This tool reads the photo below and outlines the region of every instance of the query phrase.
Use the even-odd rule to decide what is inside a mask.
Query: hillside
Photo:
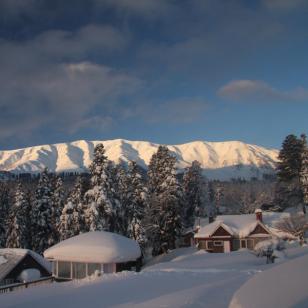
[[[109,159],[117,163],[121,161],[126,162],[130,160],[135,160],[137,164],[146,169],[152,155],[156,152],[159,145],[144,141],[131,141],[120,139],[115,140],[99,141],[91,141],[81,140],[72,142],[37,146],[14,150],[4,151],[0,151],[0,170],[5,171],[10,171],[14,173],[35,173],[39,172],[46,167],[53,172],[79,172],[86,171],[92,159],[93,148],[99,143],[103,143],[106,149],[106,154]],[[274,149],[270,149],[237,141],[219,142],[197,141],[179,145],[168,145],[169,150],[177,157],[178,163],[177,167],[181,170],[190,165],[192,161],[197,160],[200,162],[205,173],[210,179],[226,179],[242,177],[243,178],[260,177],[264,174],[268,174],[272,173],[277,159],[278,151]]]

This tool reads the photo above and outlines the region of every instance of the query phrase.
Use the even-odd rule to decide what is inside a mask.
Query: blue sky
[[[308,43],[308,2],[304,0],[131,0],[52,0],[0,0],[0,149],[6,149],[41,144],[86,139],[100,140],[118,138],[174,144],[195,140],[219,141],[236,140],[277,148],[288,133],[308,133],[308,63],[307,59]]]

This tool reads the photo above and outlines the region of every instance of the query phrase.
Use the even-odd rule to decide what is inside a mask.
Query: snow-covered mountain
[[[120,139],[115,140],[97,141],[91,141],[81,140],[73,142],[37,146],[14,150],[4,151],[0,151],[0,170],[5,171],[10,171],[14,173],[34,173],[39,172],[47,166],[50,171],[57,172],[76,172],[86,171],[92,159],[92,154],[95,146],[99,143],[103,143],[106,149],[106,154],[109,159],[117,163],[121,161],[126,162],[130,160],[135,160],[141,167],[146,168],[152,155],[156,152],[159,145],[144,141],[131,141]],[[216,179],[220,179],[260,177],[264,174],[272,174],[277,160],[278,151],[274,149],[270,149],[237,141],[219,142],[196,141],[179,145],[168,145],[169,150],[177,157],[178,163],[177,167],[181,170],[190,165],[192,161],[197,160],[200,162],[205,173],[209,178]]]

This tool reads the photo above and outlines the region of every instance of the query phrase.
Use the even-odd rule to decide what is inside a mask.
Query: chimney
[[[255,210],[256,220],[257,220],[261,222],[263,221],[262,216],[262,210],[261,209],[257,209]]]
[[[215,221],[215,219],[214,215],[210,215],[209,218],[209,223],[211,223]]]

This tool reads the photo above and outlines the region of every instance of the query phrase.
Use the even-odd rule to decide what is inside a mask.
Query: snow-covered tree
[[[7,185],[3,183],[0,183],[0,248],[2,247],[6,247],[6,238],[7,232],[6,232],[8,216],[10,204],[9,203],[9,190]]]
[[[302,153],[301,160],[300,180],[301,187],[303,199],[303,210],[305,214],[306,212],[306,207],[308,204],[308,149],[307,145],[306,136],[304,135],[302,135],[302,139],[304,144],[304,149]]]
[[[84,201],[85,187],[85,183],[84,179],[80,176],[78,176],[75,182],[74,188],[73,189],[70,195],[69,199],[74,205],[75,210],[73,214],[74,214],[74,221],[75,227],[74,225],[75,233],[77,234],[85,232],[87,228],[86,229],[85,220],[85,208]]]
[[[146,242],[145,229],[143,224],[145,212],[145,189],[143,181],[138,169],[136,162],[132,161],[128,164],[127,186],[127,196],[126,210],[127,218],[127,236],[137,241],[142,249],[144,250]]]
[[[64,205],[64,195],[63,182],[60,176],[56,176],[54,179],[52,187],[52,204],[51,221],[52,227],[54,231],[53,232],[53,242],[56,242],[55,243],[59,241],[58,226],[60,222],[60,218]]]
[[[102,230],[113,231],[114,225],[114,217],[115,213],[114,206],[114,200],[112,200],[113,191],[109,169],[109,162],[105,154],[105,150],[103,144],[98,144],[94,150],[94,154],[93,161],[89,167],[91,175],[91,188],[85,193],[85,202],[86,206],[85,215],[87,229],[91,231]]]
[[[30,248],[30,211],[26,196],[20,183],[19,183],[15,192],[14,196],[14,200],[12,205],[9,211],[9,216],[7,224],[7,234],[6,247],[11,248]]]
[[[32,222],[31,221],[32,231],[32,247],[35,252],[41,253],[50,246],[54,244],[54,227],[52,223],[53,204],[52,195],[52,185],[49,173],[47,167],[40,175],[38,185],[35,194],[34,202],[32,206],[31,216]]]
[[[189,228],[194,226],[195,221],[196,217],[204,216],[203,215],[205,211],[206,201],[206,184],[205,179],[202,174],[201,164],[197,161],[193,161],[191,166],[186,169],[183,178],[184,203],[183,212],[183,221],[184,227]]]
[[[75,218],[77,210],[76,206],[69,198],[68,201],[65,205],[62,211],[60,218],[59,224],[58,226],[59,240],[62,241],[75,235],[77,235],[80,233],[75,229],[78,229],[78,225],[75,224]]]
[[[60,240],[63,240],[73,236],[77,235],[86,231],[85,223],[84,210],[83,200],[84,192],[84,185],[81,176],[77,176],[74,186],[61,213],[58,229]]]
[[[277,228],[282,231],[285,232],[289,233],[296,237],[303,243],[304,239],[305,232],[308,230],[308,222],[307,217],[303,214],[301,214],[297,213],[299,214],[294,214],[289,217],[286,217],[280,221],[276,224],[276,228]]]
[[[129,196],[128,187],[128,183],[127,172],[124,165],[122,163],[115,165],[111,162],[109,162],[108,167],[108,173],[110,178],[109,180],[111,187],[109,195],[113,203],[113,207],[114,213],[111,225],[111,229],[115,232],[127,236],[127,227],[128,223],[127,212],[127,205]]]
[[[147,235],[153,248],[152,253],[153,255],[157,255],[169,249],[174,249],[176,245],[176,241],[181,231],[181,207],[183,200],[183,194],[177,179],[176,176],[176,167],[175,169],[176,158],[171,155],[167,147],[163,146],[159,146],[158,151],[152,157],[149,165],[148,174],[148,196],[147,200],[148,204],[147,219]]]

